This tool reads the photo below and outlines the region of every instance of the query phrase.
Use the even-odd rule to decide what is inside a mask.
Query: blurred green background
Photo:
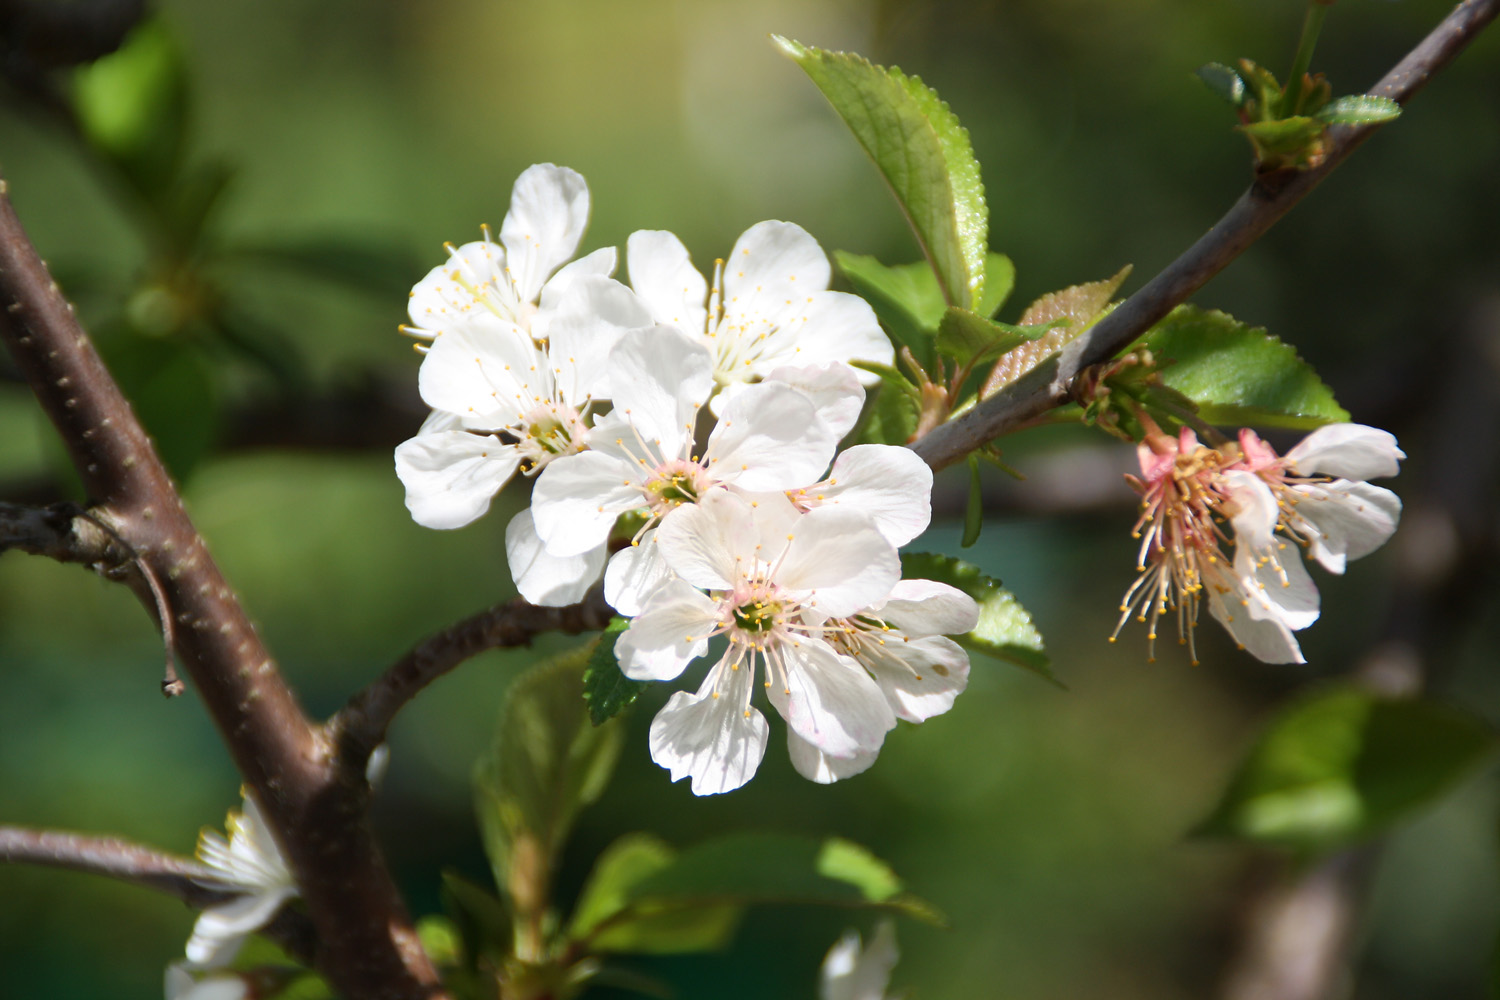
[[[585,248],[621,244],[635,228],[675,230],[703,265],[758,219],[795,219],[825,245],[903,262],[918,252],[877,175],[804,75],[767,42],[769,31],[899,65],[935,86],[968,126],[986,179],[993,248],[1013,256],[1019,277],[1006,320],[1038,294],[1135,264],[1129,293],[1214,222],[1249,180],[1248,146],[1191,70],[1244,55],[1283,72],[1303,11],[1293,0],[1040,0],[952,3],[905,0],[553,0],[223,0],[156,4],[189,69],[185,162],[234,170],[210,221],[214,247],[302,247],[303,267],[219,254],[202,263],[234,329],[203,331],[160,239],[144,236],[137,196],[99,169],[14,81],[0,108],[0,167],[33,238],[137,392],[138,407],[178,464],[190,510],[311,711],[325,714],[427,632],[513,594],[503,560],[502,527],[525,496],[512,489],[484,521],[456,533],[431,533],[409,522],[389,451],[421,421],[410,342],[397,334],[409,285],[484,222],[499,225],[515,175],[534,161],[565,163],[586,175],[595,205]],[[1213,995],[1265,858],[1239,847],[1186,840],[1268,711],[1304,682],[1352,668],[1396,611],[1399,542],[1341,578],[1319,577],[1326,613],[1302,639],[1308,667],[1261,666],[1205,628],[1198,669],[1173,645],[1148,665],[1141,628],[1106,643],[1132,564],[1132,495],[1111,471],[1104,484],[1039,499],[996,476],[993,515],[970,559],[1004,580],[1034,614],[1068,692],[978,657],[970,688],[947,717],[893,732],[874,770],[828,789],[802,781],[786,762],[778,719],[762,772],[743,791],[699,801],[648,760],[644,730],[666,691],[637,707],[617,781],[582,818],[559,880],[565,900],[609,839],[642,828],[679,843],[743,827],[842,835],[869,845],[952,920],[950,931],[903,923],[896,983],[920,998],[1187,998]],[[1194,300],[1278,333],[1316,366],[1357,420],[1390,427],[1414,457],[1395,489],[1408,495],[1423,484],[1421,441],[1471,434],[1434,416],[1463,335],[1494,347],[1500,279],[1500,29],[1492,31],[1284,222]],[[183,853],[238,800],[235,774],[194,697],[165,702],[158,692],[161,645],[129,593],[72,568],[17,555],[0,560],[0,822],[114,833]],[[1356,997],[1483,997],[1498,908],[1493,775],[1484,775],[1391,839],[1360,932]],[[0,866],[0,997],[159,996],[163,965],[179,956],[194,916],[177,902],[81,875]],[[400,718],[376,818],[414,909],[434,912],[441,867],[487,881],[467,784],[509,679],[561,641],[475,660],[440,682]],[[857,913],[754,911],[727,954],[634,962],[687,997],[813,997],[819,959]],[[1369,86],[1450,9],[1443,0],[1344,0],[1331,13],[1316,60],[1342,94]],[[1493,581],[1481,576],[1424,654],[1438,694],[1499,717]],[[70,496],[58,449],[22,385],[0,381],[0,500]],[[1007,458],[1024,473],[1071,454],[1087,469],[1126,467],[1129,449],[1093,434],[1049,431],[1008,441]],[[960,479],[940,478],[935,527],[916,547],[958,552]],[[157,322],[163,298],[189,318]],[[1493,520],[1493,493],[1474,498]]]

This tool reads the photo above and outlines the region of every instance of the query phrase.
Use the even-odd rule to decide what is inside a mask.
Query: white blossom
[[[201,969],[219,968],[231,962],[246,938],[268,922],[285,902],[298,894],[298,888],[254,799],[247,791],[245,795],[242,813],[230,812],[226,822],[229,839],[209,828],[200,833],[197,849],[198,859],[213,872],[211,879],[204,879],[205,886],[240,893],[232,899],[203,909],[185,949],[190,966]]]
[[[821,967],[819,1000],[887,1000],[886,990],[892,970],[899,958],[892,921],[884,920],[878,926],[868,946],[862,948],[859,934],[851,929],[829,951]]]
[[[701,339],[713,351],[713,379],[720,392],[711,405],[716,414],[748,384],[768,377],[777,368],[859,360],[891,365],[895,354],[869,305],[857,296],[828,290],[832,269],[814,237],[790,222],[766,221],[754,225],[739,238],[728,260],[716,261],[712,288],[693,266],[685,248],[675,235],[662,231],[637,231],[627,239],[627,261],[630,283],[657,320]],[[860,381],[872,385],[876,376],[861,372]]]
[[[247,981],[237,973],[222,971],[203,972],[186,963],[178,963],[168,965],[164,979],[165,1000],[248,1000],[250,993]]]

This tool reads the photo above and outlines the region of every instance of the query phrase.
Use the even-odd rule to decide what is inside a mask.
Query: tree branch
[[[60,562],[85,564],[103,573],[118,569],[132,562],[132,553],[77,504],[61,502],[39,507],[0,501],[0,554],[13,549],[44,556]]]
[[[327,724],[340,743],[346,767],[362,775],[368,754],[385,739],[386,731],[399,710],[427,686],[469,658],[488,650],[529,645],[536,636],[553,631],[570,634],[605,629],[614,611],[603,600],[602,588],[596,585],[580,603],[562,607],[539,607],[517,598],[465,619],[422,641],[382,675],[355,696]]]
[[[1259,178],[1210,231],[1116,309],[1052,357],[959,418],[939,426],[911,446],[934,470],[946,467],[986,443],[1069,401],[1072,380],[1082,369],[1113,357],[1232,262],[1326,177],[1380,126],[1335,126],[1327,132],[1327,156],[1320,165],[1303,171],[1281,171]],[[1415,48],[1369,92],[1406,104],[1435,74],[1446,66],[1500,13],[1500,0],[1464,0]]]
[[[214,888],[215,872],[196,861],[160,851],[117,838],[0,826],[0,862],[43,866],[100,875],[172,895],[193,908],[202,909],[233,899],[240,893]],[[315,954],[315,934],[304,913],[285,907],[258,932],[272,940],[293,956],[311,965]]]
[[[94,503],[93,511],[132,550],[142,573],[158,582],[162,602],[175,629],[175,648],[247,783],[254,790],[301,889],[320,940],[320,967],[337,989],[353,998],[430,998],[440,993],[436,973],[423,951],[367,824],[364,782],[340,772],[324,734],[305,717],[257,633],[186,514],[173,485],[144,432],[24,232],[0,181],[0,337],[63,439]]]

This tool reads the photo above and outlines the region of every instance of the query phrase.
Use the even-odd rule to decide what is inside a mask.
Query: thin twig
[[[140,561],[141,572],[153,576],[175,627],[176,650],[246,782],[255,793],[298,883],[319,936],[320,968],[339,991],[353,998],[434,999],[441,995],[437,974],[422,948],[369,827],[365,804],[368,788],[340,771],[324,735],[303,713],[242,606],[213,561],[145,433],[24,232],[0,180],[0,337],[62,438],[93,502],[92,512],[108,522]]]
[[[1108,359],[1127,346],[1231,263],[1327,176],[1379,126],[1337,126],[1329,130],[1325,161],[1304,171],[1281,171],[1258,179],[1210,231],[1104,319],[1036,368],[955,420],[939,426],[911,446],[933,469],[945,468],[991,440],[1068,401],[1072,379],[1084,368]],[[1465,0],[1369,92],[1405,105],[1436,72],[1447,66],[1500,12],[1500,0]]]
[[[422,641],[372,683],[355,695],[327,726],[340,736],[345,766],[362,774],[367,756],[384,739],[388,727],[400,709],[428,685],[469,658],[487,650],[529,645],[536,636],[549,632],[574,633],[604,629],[613,613],[604,601],[601,588],[595,586],[581,602],[561,608],[537,607],[519,598],[503,603],[455,624]]]
[[[196,861],[117,838],[0,825],[0,863],[25,864],[63,869],[104,876],[168,894],[199,910],[234,899],[240,892],[216,887],[215,871]],[[305,914],[286,907],[258,931],[295,957],[312,965],[316,938]]]

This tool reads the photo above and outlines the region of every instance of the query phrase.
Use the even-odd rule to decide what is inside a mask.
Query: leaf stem
[[[1310,66],[1313,53],[1330,4],[1325,0],[1309,0],[1298,45],[1282,98],[1280,112],[1282,117],[1296,115],[1302,96],[1302,81]]]

